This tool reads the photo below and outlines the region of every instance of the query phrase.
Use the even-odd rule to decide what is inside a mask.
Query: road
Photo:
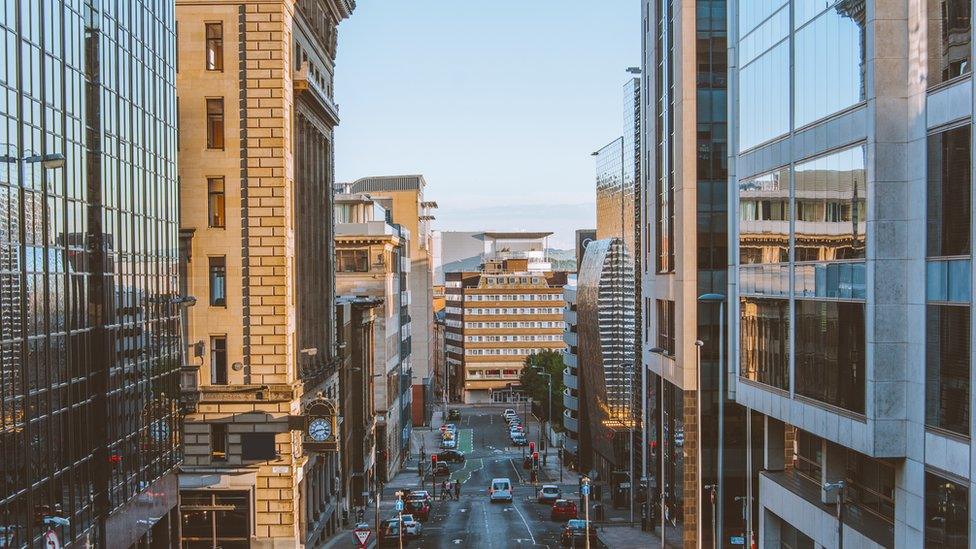
[[[462,410],[462,419],[458,422],[459,434],[459,449],[466,453],[466,464],[450,464],[452,479],[462,481],[460,501],[440,501],[440,485],[430,520],[423,525],[424,535],[404,546],[415,548],[475,548],[542,547],[557,548],[564,521],[558,522],[549,520],[549,505],[536,503],[536,488],[530,482],[528,471],[521,468],[523,449],[511,445],[506,424],[501,415],[503,408],[491,407],[473,407]],[[515,500],[511,503],[489,503],[487,489],[492,478],[509,477],[515,485]],[[578,499],[577,482],[561,485],[566,498]],[[384,490],[384,500],[393,501],[395,492],[402,487],[395,484],[402,474]],[[529,426],[529,440],[538,440],[538,424],[532,422]],[[430,489],[429,479],[424,488]]]

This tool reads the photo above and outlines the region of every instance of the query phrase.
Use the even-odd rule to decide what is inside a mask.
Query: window
[[[211,385],[224,385],[228,384],[227,356],[227,347],[226,336],[212,336],[210,341],[211,355]]]
[[[278,457],[275,440],[275,433],[271,432],[257,432],[253,433],[241,433],[242,451],[242,459],[246,461],[261,461],[277,459]]]
[[[794,447],[793,465],[796,472],[802,475],[819,486],[822,480],[822,468],[823,464],[822,447],[822,439],[805,431],[797,429]]]
[[[928,180],[927,191],[927,241],[926,252],[928,257],[969,255],[971,251],[970,233],[971,219],[971,151],[970,124],[929,135],[927,151]]]
[[[206,98],[207,120],[207,149],[224,149],[224,102],[223,98]]]
[[[227,424],[221,423],[210,423],[210,435],[211,461],[226,461],[227,457],[227,445],[228,441],[227,430]]]
[[[183,547],[221,547],[225,549],[235,549],[249,547],[250,529],[250,496],[248,491],[223,491],[201,490],[199,491],[181,491],[180,496],[181,502]]]
[[[367,250],[337,250],[337,272],[368,272],[368,254]]]
[[[740,375],[745,378],[785,390],[789,389],[789,332],[790,328],[789,301],[785,299],[762,299],[742,296],[740,303]]]
[[[969,520],[969,498],[967,485],[949,480],[931,472],[925,472],[925,524],[924,531],[926,548],[953,549],[969,548],[968,524]]]
[[[795,303],[795,377],[797,394],[858,413],[864,413],[865,389],[865,306],[864,302],[814,301],[797,299]]]
[[[928,85],[933,86],[961,75],[971,72],[970,50],[971,46],[971,15],[970,0],[928,0]]]
[[[926,308],[926,425],[969,436],[970,428],[970,332],[971,320],[970,307],[966,305],[927,303]]]
[[[675,313],[674,302],[669,300],[657,300],[657,315],[658,329],[657,346],[662,349],[670,356],[674,356],[675,352],[675,332],[674,334]]]
[[[847,456],[845,497],[860,509],[871,513],[890,523],[894,523],[894,503],[895,471],[893,465],[883,460],[873,458],[852,450],[846,450]]]
[[[209,276],[210,288],[209,293],[211,306],[226,306],[226,261],[224,256],[219,257],[209,257]]]
[[[212,228],[224,228],[226,223],[225,216],[225,189],[223,177],[212,177],[207,179],[208,189],[208,225]]]
[[[205,25],[206,31],[206,70],[211,71],[223,71],[223,34],[222,23],[208,23]]]

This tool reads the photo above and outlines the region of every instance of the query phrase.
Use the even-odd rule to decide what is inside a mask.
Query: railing
[[[564,390],[563,397],[563,402],[565,407],[571,410],[578,411],[579,409],[579,404],[578,397],[574,396],[570,394],[570,389],[568,388]]]
[[[563,426],[568,430],[574,432],[579,432],[579,424],[577,419],[570,416],[568,410],[565,410],[563,416]]]
[[[578,380],[577,376],[570,372],[572,368],[568,367],[563,370],[563,382],[565,386],[572,389],[577,390],[579,389],[578,384]]]

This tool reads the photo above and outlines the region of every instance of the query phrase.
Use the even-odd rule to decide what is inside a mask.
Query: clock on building
[[[317,442],[324,442],[329,439],[332,433],[332,426],[329,419],[320,417],[312,420],[308,426],[308,437]]]

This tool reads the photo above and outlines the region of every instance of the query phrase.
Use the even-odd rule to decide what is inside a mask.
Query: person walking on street
[[[460,481],[456,480],[454,482],[454,498],[455,500],[459,500],[460,492]]]
[[[441,486],[441,499],[442,501],[446,500],[447,496],[447,481],[442,481]]]

